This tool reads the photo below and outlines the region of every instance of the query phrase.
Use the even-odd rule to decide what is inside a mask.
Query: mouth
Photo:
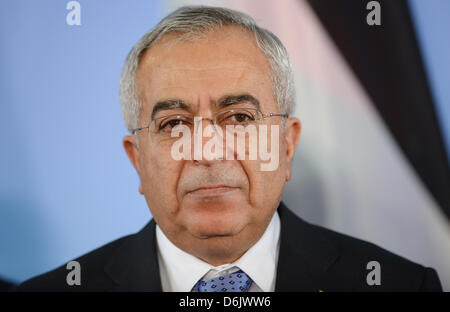
[[[202,197],[213,196],[218,196],[226,194],[235,191],[239,189],[238,187],[233,187],[225,185],[207,185],[209,186],[204,186],[200,187],[188,192],[187,194],[189,195]]]

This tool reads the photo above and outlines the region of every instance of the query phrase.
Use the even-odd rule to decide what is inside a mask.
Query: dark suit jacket
[[[280,249],[276,280],[276,291],[402,291],[442,291],[440,282],[435,270],[412,262],[368,242],[360,240],[317,226],[307,223],[292,213],[284,204],[280,203],[278,210],[281,222]],[[69,286],[66,282],[66,277],[69,272],[64,265],[52,271],[33,278],[19,285],[18,291],[162,291],[157,256],[155,228],[156,222],[152,219],[140,232],[121,238],[76,259],[81,265],[81,286]],[[371,272],[366,267],[371,260],[379,261],[381,269],[381,285],[370,286],[366,281],[367,274]]]
[[[12,289],[13,289],[14,285],[13,283],[6,281],[0,279],[0,292],[6,292]]]

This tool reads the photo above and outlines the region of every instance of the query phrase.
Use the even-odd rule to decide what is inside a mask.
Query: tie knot
[[[247,292],[251,286],[252,282],[251,278],[245,273],[241,269],[239,271],[229,274],[216,277],[211,279],[205,280],[199,280],[193,288],[192,291],[205,292]]]

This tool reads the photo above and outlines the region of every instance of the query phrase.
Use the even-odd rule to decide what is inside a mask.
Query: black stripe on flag
[[[369,1],[342,0],[338,1],[320,0],[307,0],[314,11],[375,104],[378,111],[398,144],[428,189],[450,219],[450,170],[441,132],[424,68],[408,7],[406,1],[379,1],[381,9],[381,25],[368,26],[366,19],[369,10],[365,7]]]

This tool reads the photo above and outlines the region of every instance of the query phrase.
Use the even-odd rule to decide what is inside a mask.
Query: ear
[[[138,174],[139,176],[140,174],[140,158],[139,149],[136,143],[136,138],[132,135],[128,135],[130,136],[125,136],[123,139],[123,145],[125,149],[127,155]],[[139,191],[142,195],[143,194],[142,185],[142,183],[140,183],[139,187]]]
[[[301,121],[297,118],[287,118],[286,121],[285,137],[286,147],[286,157],[287,161],[286,176],[286,181],[289,181],[291,177],[291,165],[295,152],[297,146],[299,141],[301,130]]]

